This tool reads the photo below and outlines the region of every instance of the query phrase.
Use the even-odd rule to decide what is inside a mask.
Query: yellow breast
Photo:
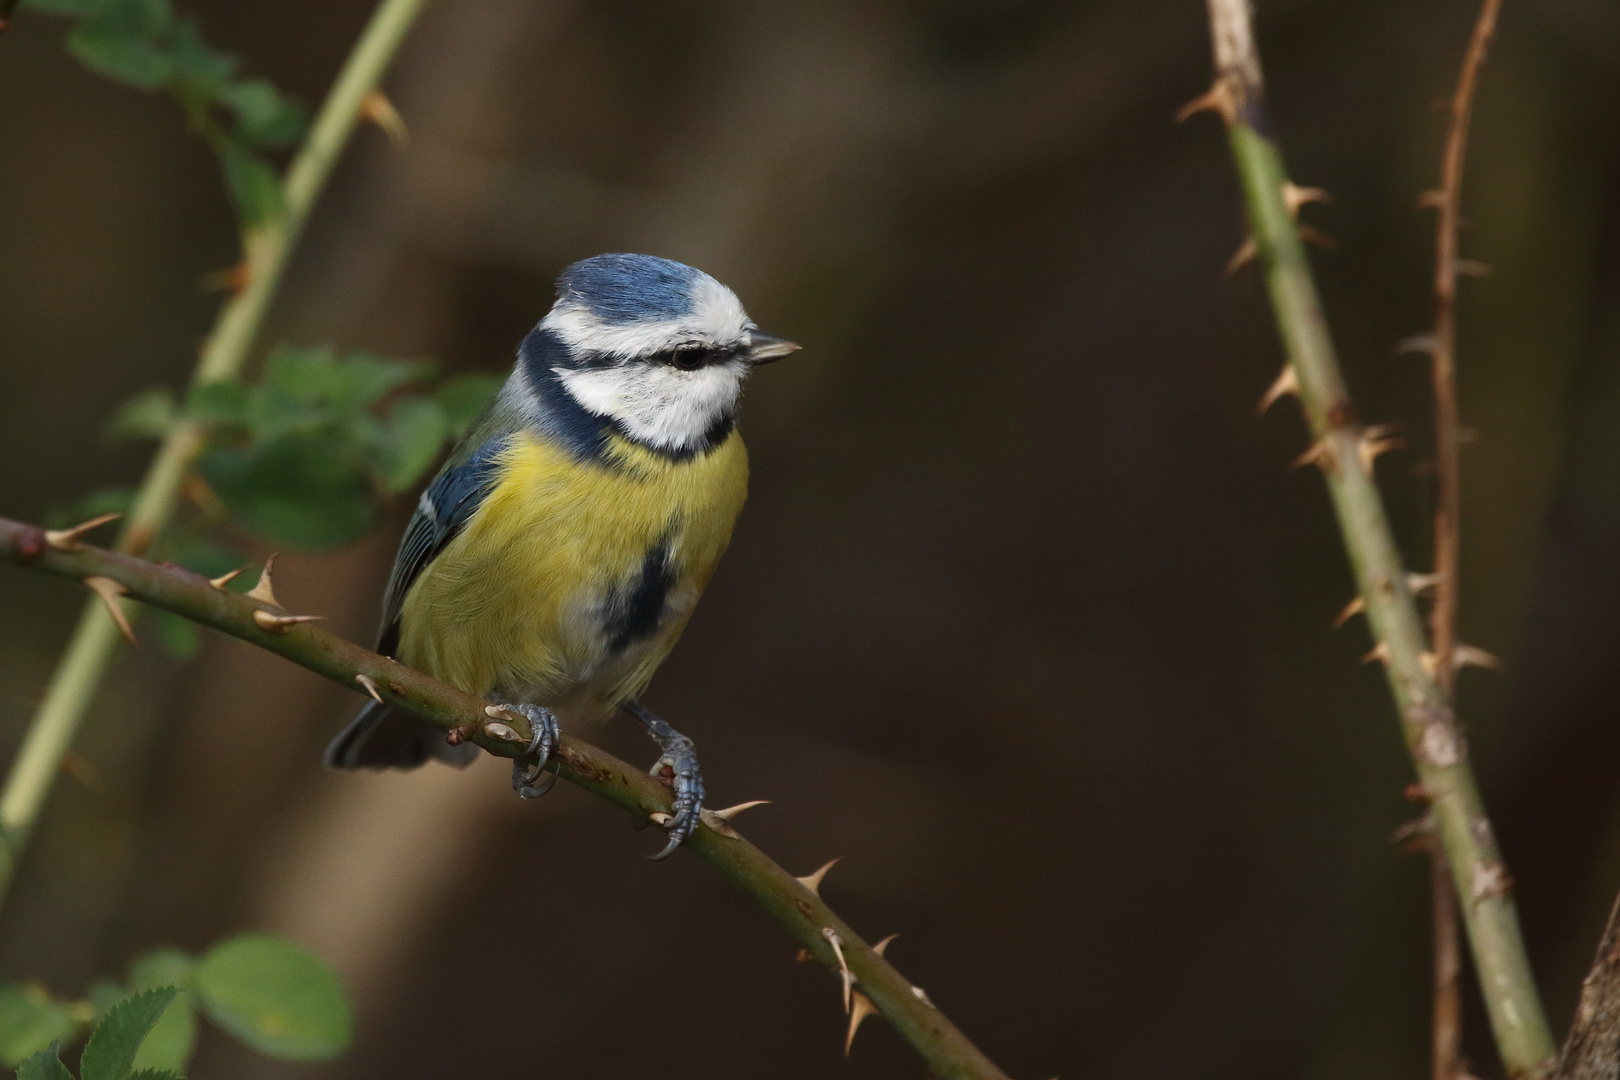
[[[459,536],[422,572],[403,602],[399,656],[402,661],[470,692],[547,705],[573,720],[595,719],[641,691],[675,642],[727,544],[746,495],[747,457],[739,433],[706,454],[675,462],[618,438],[612,441],[603,462],[581,463],[551,442],[529,432],[514,436],[498,460],[495,484]]]

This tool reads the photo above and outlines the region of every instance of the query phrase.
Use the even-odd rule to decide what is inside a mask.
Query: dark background
[[[1362,625],[1326,629],[1352,589],[1320,479],[1286,467],[1305,441],[1291,402],[1256,420],[1253,407],[1281,360],[1255,273],[1220,277],[1243,223],[1219,123],[1170,119],[1210,78],[1203,6],[1178,2],[439,0],[419,24],[388,82],[414,138],[402,152],[363,130],[322,204],[262,341],[323,342],[440,359],[450,370],[503,370],[567,262],[608,249],[646,251],[698,264],[734,287],[762,326],[805,343],[803,354],[759,373],[746,400],[753,494],[720,575],[647,700],[699,743],[715,804],[772,798],[744,821],[749,835],[796,872],[841,854],[824,893],[868,937],[902,932],[889,956],[1015,1077],[1421,1077],[1427,1068],[1428,868],[1391,849],[1411,772]],[[194,1078],[475,1076],[921,1076],[922,1064],[877,1020],[843,1063],[837,988],[760,912],[691,858],[644,862],[658,840],[574,789],[521,805],[498,764],[388,776],[323,774],[318,751],[360,699],[247,646],[215,640],[189,668],[149,651],[123,658],[99,699],[0,922],[0,972],[71,993],[163,941],[195,948],[238,928],[276,929],[318,948],[352,981],[361,1011],[357,1046],[331,1066],[276,1066],[206,1034]],[[1620,873],[1620,172],[1620,13],[1604,0],[1509,0],[1480,92],[1466,192],[1464,252],[1494,272],[1462,286],[1460,356],[1465,455],[1462,639],[1504,656],[1506,672],[1463,674],[1460,706],[1519,894],[1533,962],[1561,1032]],[[197,282],[235,259],[235,227],[212,160],[169,103],[89,76],[60,50],[61,22],[25,11],[0,47],[0,513],[32,519],[92,488],[138,478],[146,455],[96,437],[115,404],[154,383],[183,384],[217,303]],[[1413,203],[1436,180],[1447,96],[1477,8],[1460,0],[1262,1],[1258,25],[1278,130],[1297,180],[1335,193],[1306,216],[1340,241],[1316,266],[1351,385],[1368,419],[1405,421],[1411,448],[1379,463],[1392,515],[1412,565],[1428,565],[1427,371],[1390,347],[1429,322],[1433,216]],[[207,36],[313,104],[369,11],[360,0],[187,0]],[[0,571],[0,751],[14,747],[80,606],[76,590],[38,575]],[[367,640],[405,506],[382,533],[339,555],[285,557],[276,586],[290,606]],[[655,749],[626,723],[595,735],[636,762]],[[1476,1005],[1468,1037],[1477,1070],[1499,1075]]]

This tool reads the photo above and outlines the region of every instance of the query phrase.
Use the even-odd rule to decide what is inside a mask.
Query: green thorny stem
[[[222,306],[191,378],[195,385],[233,378],[242,371],[291,253],[337,161],[360,120],[364,100],[374,89],[427,0],[381,0],[340,72],[283,179],[283,213],[244,231],[242,272],[246,284]],[[119,645],[119,631],[103,605],[92,600],[85,609],[31,722],[0,797],[0,904],[4,899],[52,784]],[[142,481],[117,545],[120,551],[138,554],[147,550],[173,517],[188,469],[203,446],[206,433],[198,422],[183,419],[162,442]]]
[[[525,718],[489,707],[486,702],[290,615],[275,604],[267,570],[252,594],[233,593],[183,568],[154,564],[124,553],[90,547],[67,535],[0,518],[0,559],[95,585],[106,594],[122,593],[269,650],[353,690],[357,686],[446,730],[456,741],[470,741],[498,756],[523,759],[532,733]],[[937,1080],[1006,1080],[1006,1076],[925,996],[881,956],[882,947],[868,945],[826,905],[817,892],[821,873],[797,879],[742,837],[729,824],[730,816],[752,803],[726,811],[709,813],[683,847],[705,860],[786,927],[813,958],[843,980],[843,999],[851,1015],[845,1049],[862,1019],[876,1007],[925,1060]],[[671,810],[671,788],[587,743],[564,734],[551,764],[559,776],[631,812],[639,821],[657,820]]]
[[[1497,1046],[1509,1074],[1529,1077],[1550,1063],[1555,1049],[1527,958],[1512,897],[1512,882],[1497,847],[1447,690],[1438,677],[1409,579],[1389,526],[1373,473],[1373,459],[1387,446],[1382,429],[1364,426],[1350,403],[1294,215],[1303,192],[1289,182],[1279,148],[1269,134],[1263,110],[1263,83],[1246,0],[1208,0],[1216,73],[1213,89],[1196,104],[1222,113],[1245,200],[1250,229],[1262,266],[1288,365],[1266,400],[1291,392],[1300,398],[1314,440],[1303,460],[1316,463],[1325,477],[1372,634],[1400,715],[1403,733],[1450,865]]]

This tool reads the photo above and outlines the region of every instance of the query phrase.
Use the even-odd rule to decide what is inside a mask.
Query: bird
[[[641,723],[662,751],[651,772],[671,783],[675,796],[660,860],[675,851],[699,822],[705,788],[693,743],[637,700],[680,636],[728,543],[748,490],[748,458],[737,424],[739,399],[752,369],[799,351],[800,345],[758,329],[732,290],[693,266],[649,255],[614,253],[579,260],[561,272],[552,308],[521,341],[511,375],[423,492],[403,535],[385,593],[377,651],[530,720],[533,737],[513,771],[513,786],[523,798],[543,795],[556,776],[540,781],[563,724],[594,724],[622,711]],[[465,766],[478,754],[472,743],[450,745],[440,728],[373,700],[330,743],[323,759],[330,768],[412,769],[431,759]]]

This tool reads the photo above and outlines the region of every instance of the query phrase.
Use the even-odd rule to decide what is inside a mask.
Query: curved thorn
[[[857,990],[852,992],[852,1004],[844,1049],[845,1057],[849,1056],[855,1034],[863,1021],[869,1016],[876,1014],[878,1010],[868,997],[862,991]]]
[[[1364,655],[1361,662],[1364,664],[1368,663],[1376,659],[1387,665],[1389,661],[1390,652],[1387,643],[1380,642]]]
[[[891,933],[872,946],[873,951],[880,956],[883,956],[889,944],[899,936],[899,933]]]
[[[1223,277],[1230,278],[1246,265],[1254,260],[1258,253],[1258,247],[1254,238],[1251,234],[1245,238],[1223,269]]]
[[[122,513],[109,513],[89,520],[66,529],[58,530],[46,530],[44,534],[47,545],[57,551],[72,552],[79,550],[81,546],[77,541],[81,536],[105,524],[123,517]]]
[[[359,114],[362,119],[376,124],[386,135],[395,149],[404,147],[409,141],[409,133],[404,121],[392,103],[382,91],[374,89],[365,96],[360,103]]]
[[[354,681],[364,688],[368,695],[379,704],[385,704],[380,694],[378,685],[372,677],[364,673],[358,673]]]
[[[1474,666],[1499,671],[1503,666],[1503,660],[1484,649],[1464,644],[1456,644],[1452,652],[1452,666],[1456,671],[1466,666]]]
[[[84,579],[83,583],[99,596],[112,619],[127,642],[138,650],[141,646],[136,638],[119,601],[120,597],[127,594],[128,590],[122,584],[103,576],[91,576]]]
[[[851,997],[855,979],[846,962],[842,948],[842,939],[833,927],[822,927],[821,932],[833,950],[838,962],[843,988],[843,1003],[847,1015],[852,1009]]]
[[[260,577],[252,590],[245,594],[250,598],[278,607],[283,607],[274,595],[272,582],[273,566],[278,554],[271,554],[267,559],[261,571]]]
[[[282,634],[287,633],[294,625],[326,619],[325,616],[313,615],[276,615],[263,610],[254,610],[252,619],[261,629],[271,633]]]
[[[1229,126],[1235,118],[1235,112],[1230,91],[1227,87],[1224,79],[1217,78],[1209,90],[1188,102],[1178,110],[1175,119],[1179,123],[1200,112],[1211,111],[1218,113]]]
[[[1312,203],[1331,204],[1333,199],[1330,193],[1321,188],[1297,186],[1292,181],[1284,180],[1282,188],[1283,199],[1291,217],[1296,218],[1302,206]]]
[[[1365,608],[1363,597],[1358,594],[1342,609],[1332,622],[1332,628],[1336,630],[1342,627],[1351,618],[1357,614],[1363,613]]]
[[[209,579],[211,587],[218,591],[225,592],[228,584],[243,573],[247,567],[240,567],[224,574],[218,577]]]
[[[819,897],[819,887],[829,870],[836,864],[841,861],[843,857],[838,857],[830,860],[818,869],[809,875],[795,878],[811,892]]]
[[[1258,404],[1256,411],[1259,415],[1265,414],[1276,401],[1285,396],[1299,396],[1299,384],[1295,370],[1291,364],[1285,364],[1284,368],[1265,393]]]

